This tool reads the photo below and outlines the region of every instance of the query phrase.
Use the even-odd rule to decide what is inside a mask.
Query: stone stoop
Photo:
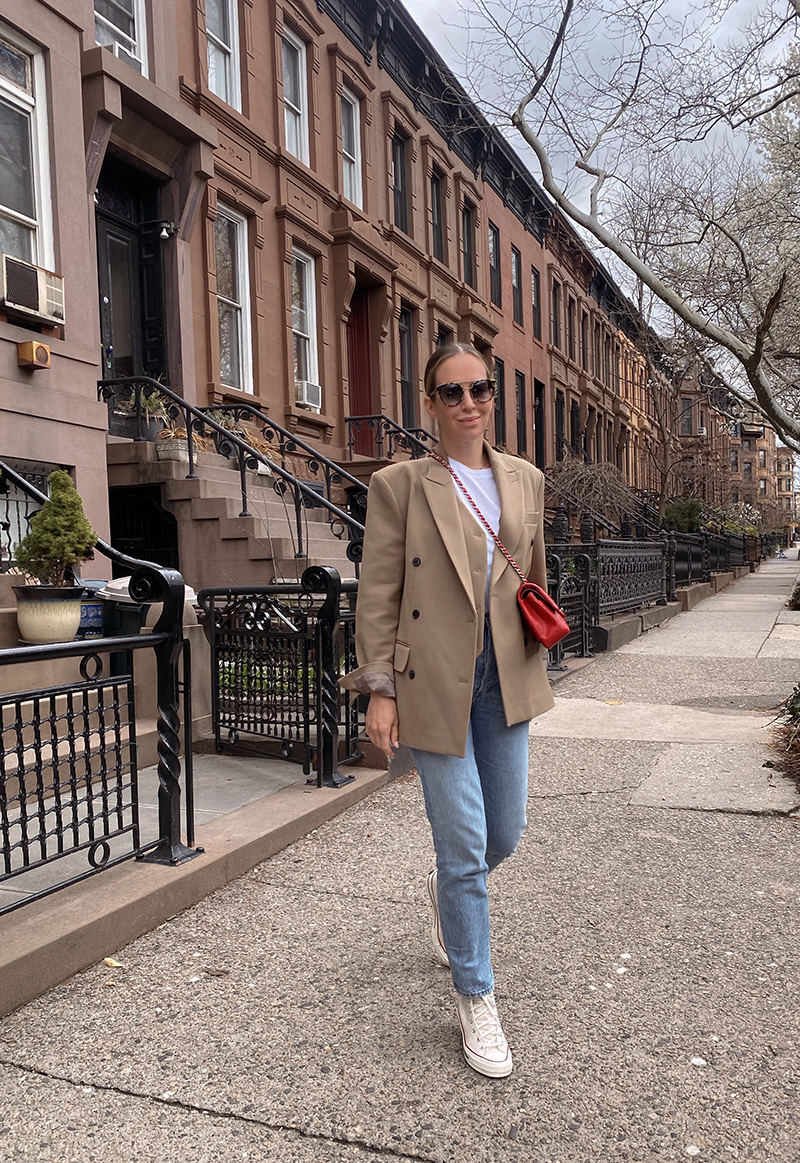
[[[347,537],[337,538],[329,526],[323,508],[303,508],[304,557],[297,558],[294,504],[288,494],[282,499],[274,490],[272,478],[249,470],[247,474],[248,516],[242,516],[240,474],[230,461],[214,453],[200,453],[195,469],[197,479],[186,479],[187,463],[159,459],[153,443],[114,442],[107,445],[109,486],[161,485],[163,507],[174,515],[178,523],[179,557],[185,581],[196,590],[206,587],[264,585],[276,580],[296,580],[310,565],[328,565],[337,569],[342,577],[354,577],[354,565],[346,557]]]

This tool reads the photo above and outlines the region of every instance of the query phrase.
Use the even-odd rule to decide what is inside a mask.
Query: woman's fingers
[[[375,746],[391,759],[398,745],[399,729],[399,721],[395,699],[372,694],[366,716],[365,726],[368,736]]]

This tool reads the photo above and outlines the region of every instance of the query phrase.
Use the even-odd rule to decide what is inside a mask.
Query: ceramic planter
[[[17,602],[17,619],[20,635],[24,641],[33,644],[49,644],[71,641],[76,637],[80,623],[81,611],[82,588],[78,586],[64,587],[37,585],[20,585],[13,587]]]

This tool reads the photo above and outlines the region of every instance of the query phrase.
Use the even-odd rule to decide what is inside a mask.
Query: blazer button
[[[415,678],[415,669],[414,671],[413,669],[408,672],[408,676],[411,681]]]
[[[412,560],[412,565],[416,567],[420,565],[422,560],[418,557],[414,557]]]
[[[416,609],[412,611],[412,618],[417,619],[420,617],[420,611]]]

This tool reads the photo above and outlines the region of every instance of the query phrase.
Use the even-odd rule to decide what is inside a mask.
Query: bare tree
[[[800,91],[800,56],[791,46],[800,26],[800,0],[761,0],[746,27],[725,38],[724,29],[736,24],[733,0],[714,0],[693,12],[666,0],[553,0],[543,9],[523,0],[473,0],[466,12],[473,50],[468,73],[477,96],[514,125],[536,157],[544,189],[568,218],[602,244],[663,306],[708,343],[731,394],[744,406],[755,408],[795,451],[800,451],[800,341],[796,324],[800,307],[800,231],[798,227],[798,95]],[[642,248],[635,223],[649,223],[649,244]]]

